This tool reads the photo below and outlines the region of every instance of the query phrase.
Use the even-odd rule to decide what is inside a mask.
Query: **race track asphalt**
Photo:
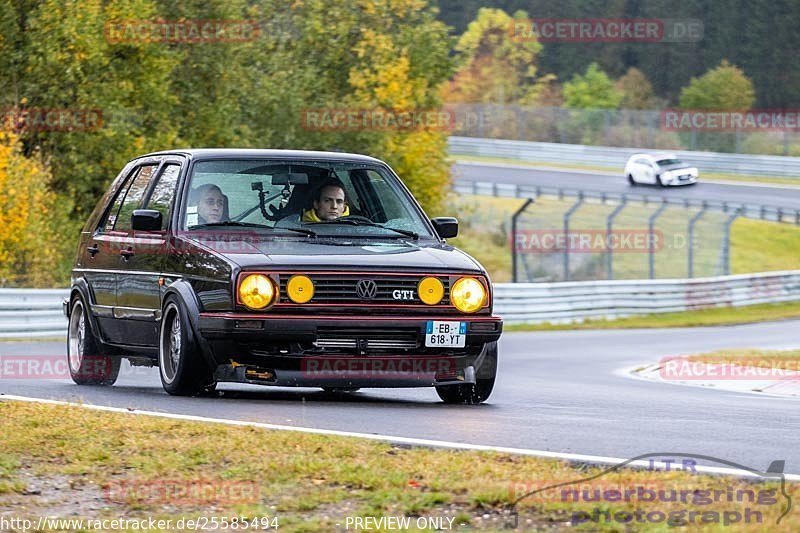
[[[656,361],[665,356],[736,347],[800,348],[800,321],[783,321],[739,326],[683,329],[617,330],[505,333],[500,342],[501,363],[495,392],[486,404],[478,406],[454,406],[441,404],[433,389],[367,389],[351,394],[330,394],[314,389],[282,389],[233,384],[220,384],[221,396],[214,398],[169,397],[162,389],[156,368],[129,368],[126,362],[117,385],[109,388],[79,387],[64,379],[0,379],[0,393],[72,401],[109,406],[308,427],[624,458],[655,452],[680,452],[710,455],[762,470],[773,460],[786,459],[786,473],[800,474],[800,400],[722,391],[631,379],[618,371]],[[0,343],[0,356],[64,356],[65,346],[63,342]]]
[[[700,180],[697,184],[688,186],[663,188],[647,185],[630,186],[620,171],[619,175],[608,175],[608,173],[539,168],[521,165],[510,165],[495,163],[461,162],[453,165],[454,182],[463,184],[473,182],[512,184],[582,190],[621,194],[628,193],[643,194],[653,198],[662,197],[688,199],[781,207],[789,209],[800,209],[800,187],[789,187],[777,185],[761,184],[756,185],[720,183]]]

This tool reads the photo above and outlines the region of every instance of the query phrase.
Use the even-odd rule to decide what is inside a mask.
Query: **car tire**
[[[472,405],[482,403],[488,399],[492,392],[496,379],[498,355],[497,341],[486,344],[486,351],[483,363],[477,372],[476,379],[476,383],[472,384],[450,385],[436,386],[436,391],[441,400],[448,404],[467,404]]]
[[[121,363],[121,358],[108,356],[100,352],[98,343],[88,318],[88,310],[81,296],[77,295],[72,299],[68,327],[67,362],[72,381],[79,385],[111,386],[117,381]]]
[[[656,176],[656,181],[658,185],[659,186],[663,188],[667,187],[667,186],[662,180],[661,176],[659,175]]]
[[[629,173],[627,176],[628,181],[630,186],[636,186],[637,184],[632,175],[632,174]]]
[[[171,395],[184,396],[200,395],[207,394],[214,390],[215,384],[212,373],[189,334],[190,325],[186,311],[177,298],[173,296],[166,299],[159,331],[159,373],[164,390]]]

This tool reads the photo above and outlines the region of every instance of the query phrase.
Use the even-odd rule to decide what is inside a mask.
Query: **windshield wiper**
[[[262,224],[242,222],[229,220],[220,222],[208,223],[190,226],[189,229],[194,229],[210,227],[248,227],[272,230],[285,230],[300,233],[312,237],[316,237],[316,232],[307,229],[288,227],[284,227],[278,228]]]
[[[311,237],[316,237],[317,233],[311,230],[301,228],[285,227],[281,227],[279,228],[274,228],[272,229],[279,230],[286,230],[301,233],[307,235]]]
[[[211,227],[254,227],[259,228],[274,229],[270,226],[264,225],[263,224],[251,223],[228,220],[230,221],[225,221],[208,223],[200,224],[189,226],[189,229],[193,229]]]
[[[411,238],[415,240],[419,240],[419,235],[415,232],[407,230],[389,227],[377,223],[351,219],[337,219],[310,223],[313,224],[345,224],[357,226],[363,226],[376,227],[392,231]]]

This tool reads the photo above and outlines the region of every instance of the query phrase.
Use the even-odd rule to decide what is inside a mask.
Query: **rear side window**
[[[158,166],[157,164],[141,166],[127,191],[113,223],[110,216],[106,227],[113,224],[114,231],[129,231],[131,228],[131,216],[133,211],[140,208],[146,191],[152,177]]]
[[[180,170],[180,166],[176,164],[167,164],[159,175],[145,208],[159,211],[162,215],[162,224],[161,228],[163,231],[167,227],[171,210],[172,201],[174,197]]]

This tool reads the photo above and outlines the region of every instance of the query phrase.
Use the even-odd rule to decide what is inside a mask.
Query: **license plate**
[[[425,347],[465,347],[467,327],[467,322],[433,321],[427,321]]]

